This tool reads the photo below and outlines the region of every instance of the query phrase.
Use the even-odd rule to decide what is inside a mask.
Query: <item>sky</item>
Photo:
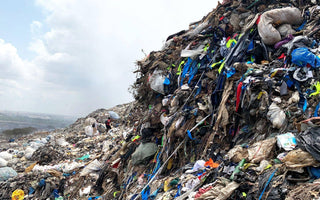
[[[189,23],[199,20],[217,6],[217,1],[213,0],[194,1],[190,0],[161,0],[157,1],[143,0],[125,0],[119,1],[101,0],[1,0],[0,13],[0,110],[21,111],[69,115],[80,117],[100,108],[110,108],[117,105],[130,102],[134,100],[128,89],[135,82],[135,62],[144,58],[149,52],[160,50],[167,36],[182,30],[187,30]]]

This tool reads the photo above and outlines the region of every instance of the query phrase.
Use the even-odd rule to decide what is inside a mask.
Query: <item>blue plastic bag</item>
[[[292,63],[293,63],[301,67],[305,67],[308,63],[309,64],[314,68],[320,67],[320,59],[319,57],[315,55],[306,48],[304,47],[300,48],[294,49],[291,55],[292,59],[291,58]]]
[[[13,168],[9,167],[4,167],[0,168],[0,181],[5,181],[18,175],[16,171]]]
[[[112,111],[108,111],[109,114],[111,118],[116,120],[120,119],[120,117],[116,112]]]

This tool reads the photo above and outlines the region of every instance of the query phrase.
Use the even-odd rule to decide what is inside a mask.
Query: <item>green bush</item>
[[[5,130],[2,132],[3,136],[8,137],[21,137],[21,136],[30,134],[36,131],[37,129],[33,127],[26,127],[24,128],[18,128],[7,130]]]

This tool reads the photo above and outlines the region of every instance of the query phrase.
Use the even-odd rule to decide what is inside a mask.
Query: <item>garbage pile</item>
[[[83,118],[78,119],[75,123],[63,131],[50,133],[41,138],[22,138],[0,149],[0,199],[125,199],[129,200],[210,199],[228,200],[235,199],[287,199],[319,199],[320,186],[320,129],[319,124],[320,92],[319,71],[320,8],[315,1],[239,1],[225,0],[199,21],[191,24],[188,30],[183,30],[169,36],[162,50],[152,52],[145,58],[137,63],[137,78],[132,88],[136,101],[129,104],[118,106],[110,110],[100,109]],[[105,120],[112,119],[112,129],[108,131]]]

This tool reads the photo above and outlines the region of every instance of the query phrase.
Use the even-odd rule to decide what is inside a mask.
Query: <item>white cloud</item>
[[[33,21],[30,26],[31,32],[33,36],[37,37],[41,34],[42,24],[41,22],[37,21]]]
[[[29,111],[84,115],[96,109],[109,107],[133,100],[127,89],[134,81],[135,75],[131,72],[135,70],[134,62],[144,57],[140,49],[144,49],[147,53],[153,50],[159,50],[168,35],[188,28],[188,23],[199,20],[216,6],[216,2],[207,0],[199,3],[190,0],[180,1],[155,1],[139,0],[135,1],[85,0],[35,0],[35,4],[42,10],[46,17],[42,20],[36,19],[30,23],[30,30],[32,34],[29,49],[37,55],[32,60],[22,60],[19,56],[15,47],[0,39],[0,68],[5,72],[0,74],[0,83],[7,83],[0,86],[0,104],[6,103],[0,109],[29,110]]]

